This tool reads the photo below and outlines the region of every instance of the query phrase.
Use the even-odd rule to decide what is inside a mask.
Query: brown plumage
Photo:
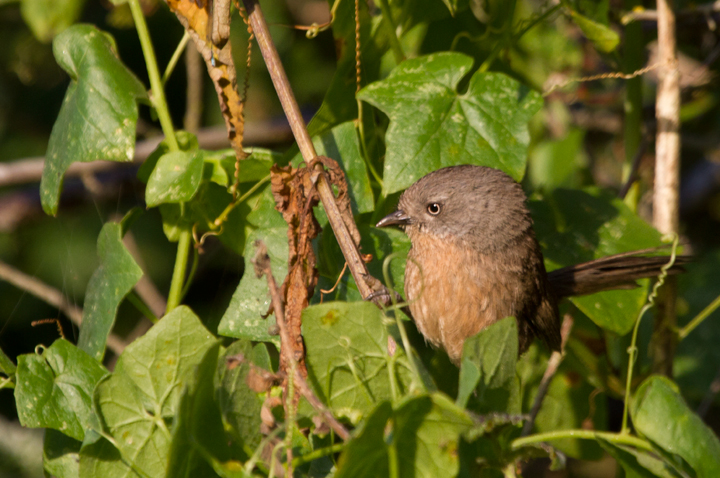
[[[526,204],[526,197],[519,184],[503,172],[491,168],[466,165],[440,169],[423,177],[404,192],[400,198],[397,211],[383,218],[376,226],[400,225],[410,238],[412,245],[406,265],[405,292],[411,313],[420,331],[432,345],[444,348],[453,362],[459,364],[465,339],[507,316],[517,317],[520,353],[524,352],[536,336],[544,340],[551,349],[559,350],[561,345],[558,300],[567,296],[588,294],[610,289],[634,287],[637,279],[658,275],[667,257],[637,256],[650,250],[615,255],[547,273]],[[679,258],[678,265],[687,262],[687,258]],[[670,273],[683,270],[676,265]]]

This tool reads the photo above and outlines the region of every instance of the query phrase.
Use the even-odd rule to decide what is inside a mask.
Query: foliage
[[[147,208],[157,208],[164,234],[178,249],[165,315],[145,334],[129,343],[112,367],[105,358],[107,342],[124,302],[134,303],[145,316],[148,309],[132,290],[144,273],[122,240],[134,227],[137,211],[130,208],[121,222],[106,222],[97,240],[99,264],[88,283],[77,346],[63,338],[13,361],[0,350],[0,388],[13,388],[21,425],[46,429],[43,452],[45,472],[56,477],[269,476],[292,468],[297,476],[373,477],[378,476],[513,476],[516,466],[538,457],[594,459],[609,453],[628,476],[719,476],[720,444],[714,432],[690,409],[678,384],[639,365],[629,391],[624,388],[629,369],[625,348],[648,345],[628,338],[648,297],[647,286],[574,298],[563,308],[577,319],[564,361],[551,383],[530,436],[520,431],[539,389],[549,353],[538,343],[518,358],[517,322],[511,317],[496,323],[465,342],[460,370],[423,342],[399,306],[382,309],[362,298],[352,276],[342,275],[344,260],[323,206],[314,209],[322,231],[314,242],[319,280],[309,305],[302,311],[302,331],[309,388],[340,425],[352,430],[347,442],[328,428],[328,418],[304,393],[291,368],[283,368],[277,316],[269,316],[272,286],[252,272],[258,241],[266,245],[274,278],[279,284],[292,275],[288,249],[288,225],[277,210],[276,167],[302,164],[296,150],[253,149],[236,165],[236,152],[203,150],[195,134],[168,128],[169,112],[138,0],[128,1],[143,46],[151,85],[144,85],[122,61],[112,36],[92,25],[74,24],[74,13],[55,20],[29,14],[40,2],[23,1],[24,17],[39,38],[53,37],[54,58],[71,79],[49,140],[40,190],[43,209],[57,215],[65,174],[74,162],[132,160],[140,104],[149,104],[161,122],[165,138],[138,171]],[[562,1],[556,6],[534,2],[490,2],[380,0],[377,12],[360,3],[362,88],[355,94],[354,12],[350,1],[334,3],[332,33],[340,46],[336,72],[310,128],[317,151],[336,160],[347,177],[349,210],[359,227],[361,252],[372,256],[368,271],[402,293],[408,238],[398,231],[375,229],[372,224],[394,207],[398,193],[426,174],[443,166],[470,163],[500,168],[534,192],[529,201],[548,270],[617,253],[663,245],[660,234],[638,215],[636,205],[590,183],[581,152],[584,133],[576,128],[559,140],[539,125],[538,118],[552,116],[554,105],[537,91],[537,62],[565,68],[549,46],[553,41],[577,53],[569,32],[581,32],[598,54],[613,65],[622,40],[608,2]],[[182,303],[194,279],[186,270],[191,245],[201,246],[205,235],[215,235],[226,248],[243,256],[244,273],[216,327]],[[628,400],[632,428],[610,427],[606,398]],[[535,34],[548,42],[525,43]],[[77,12],[83,2],[66,2]]]

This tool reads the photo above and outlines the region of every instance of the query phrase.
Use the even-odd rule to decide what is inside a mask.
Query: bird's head
[[[401,195],[398,205],[398,210],[379,221],[377,227],[397,225],[403,228],[412,241],[421,234],[430,234],[445,240],[460,241],[471,245],[481,252],[492,253],[508,245],[533,225],[525,203],[526,197],[520,185],[502,171],[488,167],[464,165],[439,169],[418,180]]]

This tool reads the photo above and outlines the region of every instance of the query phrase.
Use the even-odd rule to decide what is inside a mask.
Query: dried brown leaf
[[[313,207],[318,204],[319,199],[315,186],[314,172],[309,168],[294,169],[290,166],[286,167],[273,166],[271,173],[271,188],[276,204],[276,208],[282,215],[288,226],[288,242],[289,246],[288,273],[281,289],[285,299],[285,319],[289,334],[289,345],[292,356],[298,363],[303,377],[307,374],[304,363],[304,346],[301,333],[301,312],[309,303],[309,299],[313,295],[318,276],[315,256],[311,242],[321,230],[313,214]],[[281,353],[281,370],[287,370],[288,365]]]
[[[243,113],[244,103],[237,91],[237,75],[232,56],[231,42],[225,42],[221,48],[216,47],[211,40],[214,33],[210,14],[211,2],[200,2],[204,5],[199,7],[196,2],[184,0],[166,0],[167,4],[193,39],[198,50],[205,61],[210,76],[214,84],[228,133],[228,137],[239,159],[247,157],[242,148],[244,129],[244,118]],[[221,36],[222,32],[222,22],[220,22]],[[219,14],[223,9],[217,9]]]

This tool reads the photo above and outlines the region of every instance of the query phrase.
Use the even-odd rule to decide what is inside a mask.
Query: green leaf
[[[215,158],[208,161],[208,153],[203,151],[205,160],[199,188],[191,200],[183,204],[165,203],[158,205],[163,221],[163,230],[167,238],[173,242],[177,241],[182,231],[195,226],[199,235],[212,230],[227,247],[239,255],[243,255],[246,245],[246,235],[259,227],[255,222],[265,223],[278,218],[280,226],[285,224],[281,215],[274,210],[274,201],[268,184],[269,168],[268,162],[264,161],[249,160],[250,168],[247,176],[241,174],[237,196],[245,198],[242,202],[233,205],[228,214],[226,210],[234,200],[232,194],[224,183],[230,181],[229,173],[234,175],[234,155],[232,164],[233,172],[230,172],[226,159],[220,159],[220,165]],[[263,182],[256,190],[250,191],[259,183],[254,178],[259,175]],[[225,212],[222,224],[219,228],[215,221]],[[258,209],[262,209],[261,217],[253,212]],[[247,163],[243,161],[242,168]]]
[[[568,7],[595,21],[604,25],[608,25],[608,15],[610,6],[609,4],[609,0],[566,0],[562,3],[567,7]]]
[[[71,79],[63,104],[50,136],[40,188],[42,205],[46,213],[56,215],[63,175],[72,162],[88,162],[96,160],[132,161],[134,154],[138,101],[147,100],[147,94],[143,85],[119,60],[112,37],[91,25],[75,25],[57,36],[53,44],[54,55],[61,67],[70,75]]]
[[[78,20],[84,6],[86,0],[20,0],[20,12],[24,21],[30,28],[36,38],[42,42],[49,42],[57,35],[69,27]]]
[[[170,450],[170,437],[173,420],[176,415],[181,392],[193,375],[193,371],[216,341],[189,308],[181,305],[164,317],[143,336],[128,346],[118,360],[115,371],[98,384],[94,393],[93,406],[101,424],[102,439],[92,444],[85,444],[81,450],[81,476],[83,468],[89,470],[110,469],[113,476],[124,468],[129,475],[129,467],[144,476],[165,476]],[[111,442],[118,452],[107,448]]]
[[[335,72],[326,92],[321,105],[308,125],[308,132],[313,137],[322,134],[338,124],[358,118],[358,104],[355,97],[356,89],[356,64],[354,48],[342,48]],[[360,1],[360,37],[364,39],[360,44],[362,61],[362,81],[372,81],[378,78],[382,56],[387,50],[389,44],[380,18],[372,19],[368,12],[368,5]],[[335,5],[336,11],[332,25],[333,36],[337,44],[353,45],[355,36],[355,24],[354,3],[339,2]]]
[[[708,319],[702,322],[696,330],[679,342],[673,365],[674,380],[678,383],[685,397],[693,401],[701,401],[717,374],[720,361],[720,330],[720,313],[716,310]],[[717,273],[720,268],[720,249],[715,249],[697,257],[695,261],[687,266],[688,272],[678,277],[679,289],[678,321],[680,326],[685,325],[720,295],[720,282],[716,281]]]
[[[16,365],[12,361],[2,349],[0,349],[0,373],[2,373],[8,377],[10,377],[14,375],[16,371]]]
[[[552,380],[535,422],[535,430],[539,433],[583,428],[584,420],[591,418],[594,430],[606,426],[607,421],[605,403],[602,396],[589,399],[595,388],[583,380],[579,379],[577,374],[557,373]],[[570,457],[591,460],[597,460],[601,458],[603,452],[595,441],[568,438],[560,440],[553,441],[553,445]],[[536,390],[528,394],[526,403],[531,404],[535,400]]]
[[[268,149],[254,147],[246,152],[251,154],[239,163],[240,167],[238,179],[239,183],[254,183],[263,179],[269,175],[271,166],[282,162],[283,155]],[[235,183],[235,171],[237,159],[233,150],[227,150],[227,152],[206,152],[205,163],[218,161],[218,165],[213,165],[213,173],[214,181],[223,186],[228,186]],[[220,181],[222,175],[224,179]]]
[[[163,139],[156,148],[140,166],[138,170],[137,176],[142,182],[147,184],[151,174],[155,168],[160,158],[170,152],[170,147],[167,139]],[[195,135],[186,131],[178,130],[175,134],[178,145],[181,151],[190,152],[195,151],[199,149],[199,143]]]
[[[146,191],[146,202],[148,207],[154,207],[162,203],[178,203],[190,201],[197,191],[203,174],[203,151],[188,152],[180,151],[166,153],[160,157],[148,180]]]
[[[236,158],[233,150],[224,150],[220,151],[204,151],[203,159],[204,163],[203,172],[203,179],[217,184],[226,188],[235,182],[234,174]],[[241,163],[243,167],[245,163]]]
[[[182,205],[175,203],[165,203],[159,205],[159,210],[161,214],[163,226],[163,231],[169,242],[178,242],[181,232],[190,228],[193,223],[189,208],[185,208],[185,214],[183,214]]]
[[[217,390],[217,400],[219,409],[226,427],[238,443],[242,443],[246,449],[255,450],[260,444],[262,437],[260,433],[262,403],[257,394],[248,387],[246,380],[251,367],[251,363],[259,367],[269,369],[269,363],[263,363],[255,358],[259,354],[269,362],[269,358],[265,344],[258,344],[254,350],[250,341],[238,340],[229,347],[218,364],[219,370],[219,386]],[[238,355],[239,353],[246,359],[233,368],[228,368],[225,358]]]
[[[412,398],[393,412],[388,402],[382,402],[368,419],[357,438],[350,442],[339,460],[336,477],[342,478],[391,476],[389,464],[391,460],[397,460],[398,477],[455,477],[459,469],[458,451],[460,435],[472,427],[472,421],[464,410],[456,406],[446,397],[440,394]]]
[[[389,274],[394,288],[402,293],[404,289],[404,276],[407,254],[411,246],[409,238],[401,230],[386,228],[375,228],[360,224],[359,229],[361,237],[361,250],[363,254],[371,254],[373,259],[367,266],[370,274],[384,282],[383,271],[383,264],[386,258],[392,254],[396,254],[389,266]],[[343,269],[344,257],[331,228],[327,227],[322,231],[319,241],[318,252],[318,269],[320,274],[332,280],[331,287],[335,282]],[[354,281],[348,273],[347,284],[356,289]]]
[[[239,179],[241,183],[248,182],[255,182],[260,180],[270,174],[270,169],[273,164],[277,164],[282,162],[283,154],[264,148],[253,147],[249,150],[250,156],[240,163],[240,172]],[[233,176],[235,169],[233,163]]]
[[[251,260],[255,255],[256,251],[255,240],[261,240],[266,244],[271,261],[271,268],[276,281],[280,285],[287,274],[288,247],[287,226],[255,230],[249,234],[247,241],[244,255],[245,259],[245,272],[218,326],[218,334],[226,336],[261,341],[272,342],[279,346],[279,337],[269,334],[269,330],[275,326],[275,316],[262,318],[268,312],[271,300],[267,284],[267,280],[264,276],[260,278],[256,277]]]
[[[359,98],[377,107],[388,115],[390,122],[386,136],[387,152],[385,160],[383,194],[386,195],[406,188],[423,176],[441,167],[462,164],[474,164],[494,167],[504,171],[518,181],[524,175],[529,137],[527,123],[543,104],[540,95],[506,76],[498,73],[477,73],[472,76],[466,93],[461,95],[457,91],[458,84],[471,69],[473,59],[458,53],[439,53],[406,61],[395,68],[387,79],[370,84],[358,93]]]
[[[708,478],[720,476],[720,442],[715,434],[687,405],[678,390],[677,385],[665,377],[652,375],[639,386],[632,399],[630,409],[633,424],[638,433],[666,452],[680,457],[688,463],[697,473],[698,478]]]
[[[587,188],[583,190],[556,190],[545,196],[542,201],[532,199],[528,204],[534,219],[534,227],[543,250],[546,268],[551,270],[623,252],[662,246],[659,233],[635,214],[615,195],[597,188]],[[570,298],[571,302],[598,325],[622,336],[630,331],[648,294],[643,286],[635,289],[610,291],[587,296]]]
[[[335,478],[347,478],[384,477],[389,476],[389,459],[387,449],[385,431],[393,412],[392,407],[389,402],[385,401],[380,403],[368,418],[354,439],[349,443],[340,457]]]
[[[277,228],[287,228],[287,224],[280,213],[275,208],[275,200],[270,187],[266,187],[258,199],[254,204],[251,211],[247,214],[247,221],[252,227],[259,230]]]
[[[313,141],[317,154],[329,157],[336,160],[345,173],[348,183],[352,208],[354,214],[374,211],[374,199],[370,184],[366,165],[361,153],[359,141],[354,122],[345,122],[318,136],[313,137]],[[299,153],[293,160],[294,165],[303,159]]]
[[[280,285],[287,274],[288,249],[287,224],[280,213],[275,210],[275,202],[270,188],[266,187],[257,200],[251,201],[252,210],[247,213],[247,223],[245,248],[242,254],[245,259],[245,272],[218,326],[218,334],[230,337],[243,338],[263,342],[272,342],[279,346],[280,340],[277,336],[268,334],[268,330],[275,327],[275,317],[271,316],[266,319],[262,318],[270,308],[270,295],[265,277],[256,278],[252,261],[256,253],[255,240],[262,240],[268,248],[272,270],[276,280]]]
[[[610,53],[616,49],[620,41],[619,35],[608,26],[590,19],[571,9],[569,12],[574,23],[581,29],[583,33],[595,46],[598,50],[604,53]]]
[[[109,478],[126,478],[130,476],[142,476],[140,471],[133,467],[132,463],[124,462],[118,449],[107,439],[101,436],[95,430],[89,430],[80,450],[80,454],[78,466],[80,478],[94,478],[98,477]]]
[[[460,10],[468,7],[469,1],[467,0],[441,0],[446,6],[450,12],[454,16]]]
[[[618,463],[624,469],[626,478],[674,478],[680,476],[669,467],[659,458],[647,452],[630,447],[619,445],[598,437],[597,441]]]
[[[233,451],[227,439],[215,396],[214,377],[218,363],[219,343],[215,343],[207,352],[202,362],[190,378],[179,404],[173,428],[167,477],[194,476],[208,477],[215,474],[213,468],[228,468],[240,471],[244,468],[241,463],[233,459]]]
[[[77,346],[101,362],[104,355],[107,338],[111,331],[120,304],[124,298],[141,278],[143,273],[123,244],[121,225],[116,223],[107,223],[103,227],[98,238],[97,250],[100,261],[100,266],[93,274],[88,284],[83,314],[83,320]]]
[[[397,361],[406,360],[404,356],[391,358],[388,354],[388,335],[385,324],[385,315],[374,304],[367,302],[332,302],[308,307],[303,312],[302,327],[307,353],[306,360],[309,381],[322,401],[328,405],[337,416],[346,416],[355,423],[363,416],[370,413],[380,402],[393,398],[392,385],[388,375],[391,371],[396,378],[400,394],[407,393],[411,378],[407,367],[399,365]],[[399,346],[395,354],[403,354]]]
[[[456,403],[462,407],[466,406],[472,393],[476,392],[473,409],[482,413],[493,412],[520,413],[519,384],[515,371],[518,354],[518,335],[517,322],[514,317],[507,317],[485,329],[476,335],[467,339],[464,343],[458,395]]]
[[[441,394],[434,394],[428,397],[414,398],[399,408],[394,415],[395,427],[394,431],[400,469],[400,476],[455,477],[459,469],[458,452],[460,434],[470,429],[473,423],[466,411],[452,403],[450,399]]]
[[[107,372],[105,368],[86,353],[63,339],[58,339],[40,354],[26,354],[18,357],[17,380],[15,396],[20,423],[27,427],[55,429],[70,437],[82,441],[85,435],[85,429],[90,426],[92,391],[97,383]]]
[[[571,129],[563,139],[543,141],[532,150],[528,175],[535,190],[550,190],[563,186],[572,186],[571,182],[573,178],[577,177],[581,166],[585,163],[583,146],[585,131],[578,129]]]
[[[81,446],[80,442],[61,433],[52,429],[46,429],[45,433],[43,451],[43,464],[45,472],[49,475],[59,478],[76,478],[79,473],[79,453]]]

